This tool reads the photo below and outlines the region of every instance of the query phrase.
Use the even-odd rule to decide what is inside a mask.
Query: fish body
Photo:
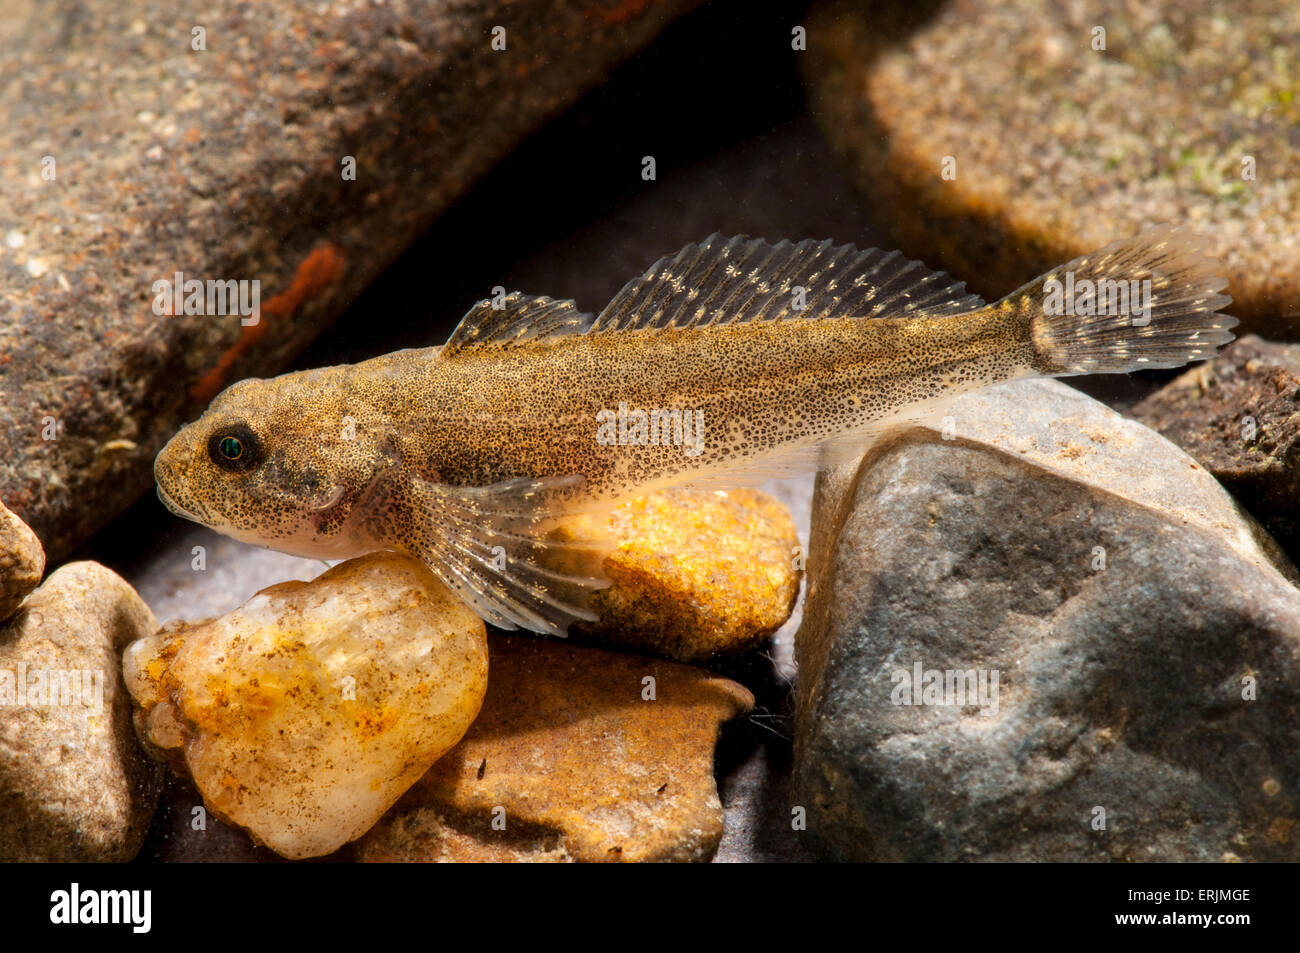
[[[716,236],[662,260],[629,283],[595,320],[565,301],[515,294],[473,307],[444,347],[398,351],[363,362],[238,382],[217,397],[200,420],[182,429],[158,456],[155,469],[161,498],[175,511],[236,538],[300,555],[339,558],[390,548],[418,557],[489,622],[560,634],[573,620],[591,618],[585,596],[599,585],[600,542],[556,535],[564,517],[674,485],[738,485],[858,457],[878,434],[970,390],[1011,379],[1174,366],[1213,355],[1236,321],[1216,311],[1229,302],[1209,263],[1186,237],[1162,227],[1064,265],[990,306],[965,293],[962,285],[891,253],[811,242],[771,244]],[[1062,309],[1059,289],[1088,288],[1093,300]],[[1126,307],[1097,298],[1103,281],[1126,292]]]

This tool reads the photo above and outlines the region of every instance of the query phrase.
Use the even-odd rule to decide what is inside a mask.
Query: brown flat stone
[[[36,532],[56,560],[150,487],[150,464],[165,439],[227,382],[276,371],[319,332],[447,206],[539,123],[572,101],[696,0],[624,3],[595,0],[529,0],[452,5],[416,0],[347,5],[298,0],[261,4],[214,0],[194,16],[162,16],[144,3],[87,4],[74,0],[0,0],[0,87],[9,91],[0,108],[0,295],[7,304],[0,339],[0,495]],[[153,283],[180,273],[198,280],[260,280],[261,321],[242,327],[239,316],[155,315]],[[491,49],[493,26],[506,29],[506,50]],[[346,155],[356,158],[356,180],[341,178]],[[192,50],[192,30],[205,29],[203,51]]]
[[[680,664],[534,638],[489,635],[489,687],[480,715],[461,742],[439,761],[356,846],[362,861],[704,861],[711,857],[722,834],[723,814],[713,775],[713,751],[721,724],[751,708],[754,697],[736,682]],[[644,699],[645,678],[654,678],[654,700]]]
[[[1213,360],[1188,371],[1131,409],[1130,414],[1170,439],[1209,470],[1273,536],[1294,560],[1300,560],[1300,346],[1276,344],[1251,335],[1239,339]]]

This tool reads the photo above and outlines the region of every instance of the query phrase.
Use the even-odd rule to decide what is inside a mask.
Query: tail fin
[[[1229,330],[1238,323],[1236,318],[1216,312],[1233,300],[1219,292],[1228,283],[1214,274],[1219,263],[1205,255],[1198,240],[1187,231],[1161,225],[1059,267],[1003,299],[1029,314],[1037,372],[1054,376],[1127,372],[1140,369],[1169,368],[1212,357],[1219,347],[1235,338]]]

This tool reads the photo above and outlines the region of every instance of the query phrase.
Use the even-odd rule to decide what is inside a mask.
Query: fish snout
[[[177,445],[183,433],[178,433],[169,440],[156,457],[154,463],[154,472],[158,498],[172,513],[186,519],[206,525],[210,522],[210,518],[202,506],[185,491],[186,485],[182,470],[177,464],[177,456],[184,451]]]

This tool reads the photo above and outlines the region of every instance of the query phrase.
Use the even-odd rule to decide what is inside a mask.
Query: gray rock
[[[0,623],[8,618],[31,590],[39,584],[44,569],[45,557],[39,541],[31,529],[0,502]]]
[[[330,5],[307,0],[261,3],[215,0],[190,14],[163,15],[142,0],[92,5],[75,0],[0,1],[0,129],[0,296],[7,309],[0,327],[0,496],[36,530],[52,559],[61,558],[150,487],[152,458],[179,424],[194,417],[223,384],[280,370],[448,206],[545,119],[567,106],[697,0],[603,5],[585,0],[535,0],[440,3],[422,0]],[[188,280],[260,282],[261,321],[244,327],[239,314],[159,316],[154,282],[172,281],[178,271]],[[493,50],[493,29],[504,29],[505,50]]]
[[[809,845],[824,858],[862,860],[1296,860],[1300,851],[1293,829],[1300,784],[1300,600],[1292,567],[1204,470],[1159,436],[1057,382],[1012,383],[961,399],[947,411],[951,441],[932,420],[873,448],[859,465],[837,469],[819,482],[810,550],[810,594],[796,648],[800,676],[793,803],[807,809]],[[984,698],[907,697],[916,668],[983,674]]]
[[[121,652],[127,643],[152,633],[158,625],[149,609],[125,581],[98,563],[80,562],[63,566],[29,597],[14,617],[0,628],[0,861],[129,861],[139,850],[156,803],[160,771],[142,752],[132,728],[130,699],[120,681]]]

